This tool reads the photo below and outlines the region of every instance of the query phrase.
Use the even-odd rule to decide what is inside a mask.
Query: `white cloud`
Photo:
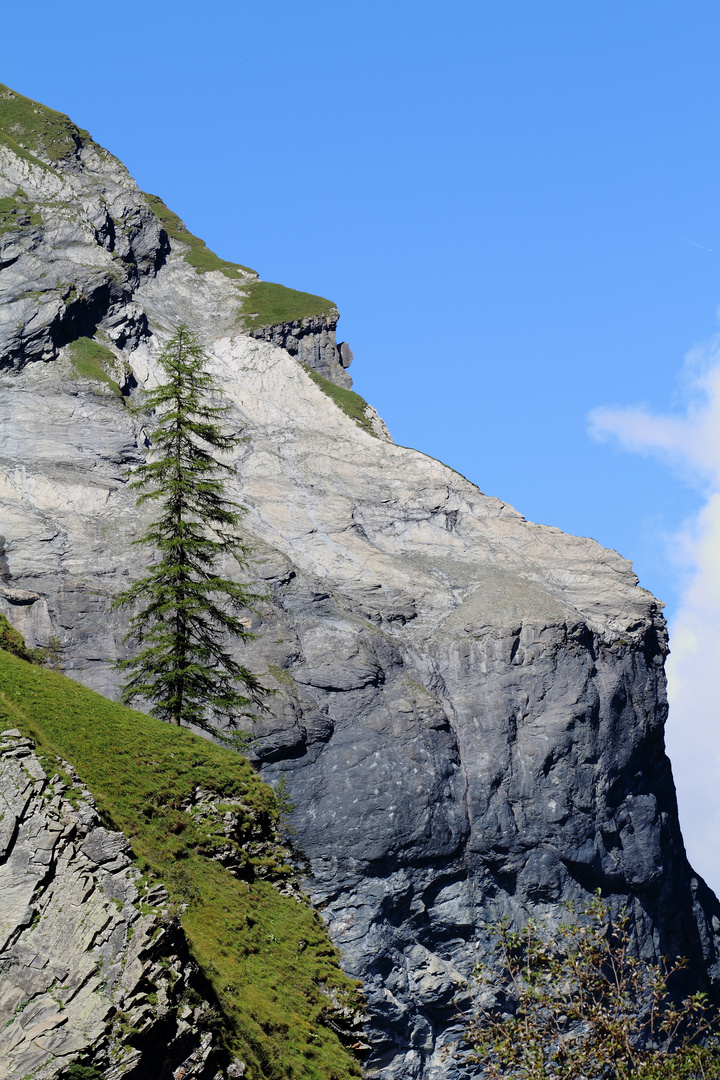
[[[689,400],[683,413],[657,416],[644,407],[599,408],[590,415],[590,432],[595,438],[616,440],[624,449],[660,458],[703,491],[706,501],[700,513],[673,538],[674,560],[687,572],[679,607],[670,624],[671,655],[667,664],[670,711],[666,737],[677,788],[683,834],[691,863],[720,894],[720,653],[720,346],[716,339],[686,356],[685,377]]]

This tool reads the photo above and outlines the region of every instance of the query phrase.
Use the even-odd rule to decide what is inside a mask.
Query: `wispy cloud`
[[[672,549],[667,553],[685,573],[680,605],[670,624],[671,655],[667,664],[670,705],[667,740],[678,792],[681,821],[688,853],[695,868],[720,892],[720,697],[718,693],[720,645],[720,340],[716,338],[688,354],[684,371],[685,407],[675,414],[658,415],[643,407],[597,408],[589,417],[590,433],[597,439],[614,441],[626,450],[657,457],[704,493],[704,508],[672,538]]]

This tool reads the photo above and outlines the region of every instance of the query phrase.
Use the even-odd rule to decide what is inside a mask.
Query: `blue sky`
[[[697,0],[684,5],[646,0],[514,0],[353,2],[208,0],[203,5],[129,0],[121,6],[26,0],[20,36],[3,34],[1,81],[66,113],[123,160],[142,188],[158,194],[220,255],[256,268],[264,278],[330,297],[341,307],[340,335],[355,349],[354,387],[377,407],[397,441],[440,458],[532,519],[595,538],[633,560],[642,583],[667,603],[671,619],[681,618],[699,563],[698,549],[677,540],[695,529],[715,487],[686,454],[629,434],[616,407],[644,405],[646,415],[681,415],[707,391],[683,362],[687,351],[717,334],[720,297],[719,4]],[[605,406],[604,441],[588,434],[588,415]],[[704,346],[705,367],[715,364],[712,346]]]

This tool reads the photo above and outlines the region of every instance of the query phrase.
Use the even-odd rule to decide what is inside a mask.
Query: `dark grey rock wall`
[[[336,341],[336,329],[340,314],[335,310],[328,315],[316,316],[277,325],[257,327],[249,331],[252,337],[277,345],[318,373],[338,385],[348,389],[352,388],[352,379],[346,369],[352,361],[352,352],[346,342],[339,346]]]

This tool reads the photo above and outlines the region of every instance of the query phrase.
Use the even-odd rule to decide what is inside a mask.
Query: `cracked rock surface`
[[[268,598],[252,621],[257,637],[237,657],[278,691],[253,730],[252,756],[266,779],[286,777],[297,837],[313,869],[307,887],[341,950],[346,969],[364,981],[370,1014],[368,1075],[388,1080],[452,1080],[469,1074],[446,1049],[458,1036],[457,1002],[468,999],[470,974],[487,945],[484,923],[502,917],[558,917],[566,900],[584,901],[600,886],[617,906],[627,904],[643,955],[688,955],[699,986],[718,979],[718,902],[686,863],[670,767],[664,752],[666,628],[656,600],[638,585],[630,563],[592,541],[533,524],[441,463],[364,431],[316,386],[298,361],[299,353],[327,362],[329,341],[283,331],[253,336],[235,330],[236,285],[218,272],[197,274],[177,250],[163,254],[163,236],[128,210],[127,244],[138,253],[96,325],[133,373],[127,389],[154,385],[158,352],[172,324],[183,318],[199,334],[231,407],[227,422],[246,437],[233,460],[232,495],[246,506],[245,532],[254,552],[251,574]],[[118,695],[113,661],[125,655],[123,614],[110,611],[111,599],[138,571],[139,550],[131,545],[148,520],[128,487],[126,470],[147,455],[149,419],[133,413],[102,383],[74,376],[46,304],[61,304],[59,270],[43,293],[41,321],[29,279],[8,278],[15,320],[0,342],[0,608],[33,646],[58,641],[65,673],[110,696]],[[127,176],[79,161],[58,173],[79,216],[99,218],[105,184],[122,206],[136,207],[137,190]],[[113,253],[84,226],[71,251],[82,275],[110,265]],[[51,205],[50,181],[31,164],[3,159],[3,176]],[[20,258],[46,260],[30,233],[13,241]],[[20,889],[12,908],[22,920],[30,901]]]
[[[182,931],[167,911],[167,895],[161,887],[143,888],[129,855],[129,843],[121,833],[111,832],[101,826],[91,796],[76,780],[70,785],[58,774],[48,777],[35,753],[33,743],[13,728],[0,732],[0,1075],[6,1080],[56,1080],[72,1062],[91,1063],[109,1080],[132,1076],[208,1080],[220,1076],[218,1050],[201,1024],[205,1006],[189,1007],[184,994],[196,981],[197,972],[189,959]]]

